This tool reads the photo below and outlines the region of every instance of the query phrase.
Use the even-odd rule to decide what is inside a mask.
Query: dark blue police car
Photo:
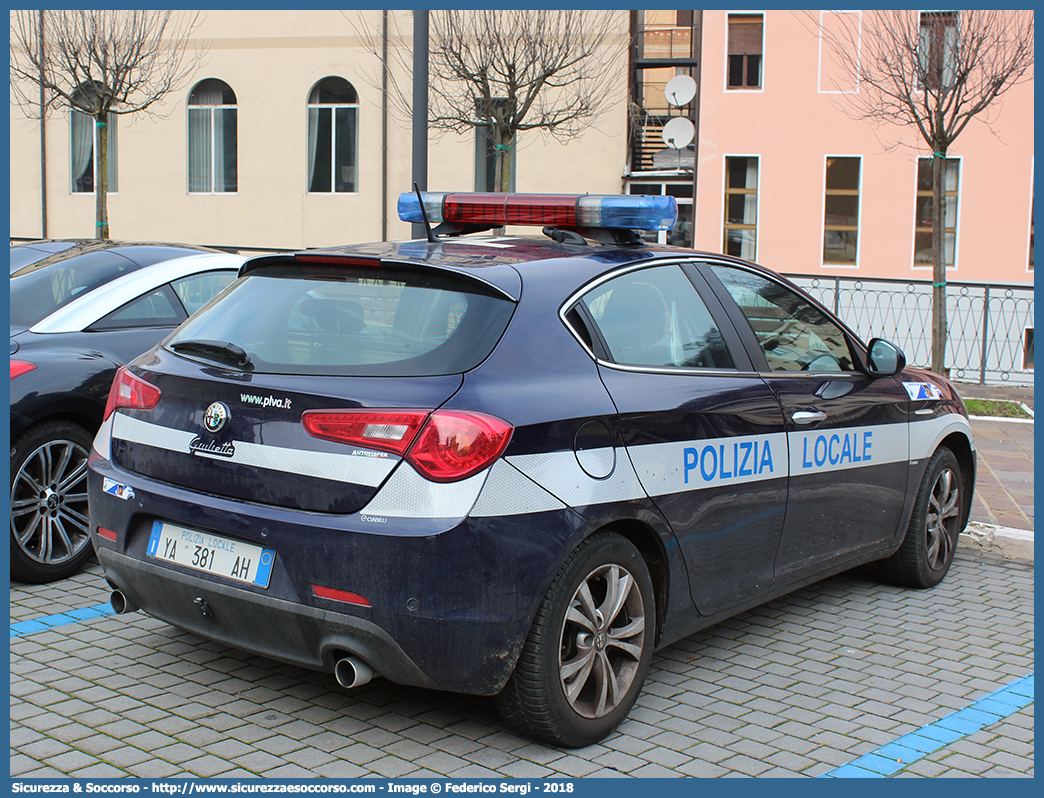
[[[975,476],[974,445],[963,404],[947,380],[907,365],[898,348],[878,338],[867,344],[798,288],[759,266],[725,256],[645,244],[634,230],[671,228],[677,210],[672,197],[430,194],[400,196],[400,217],[429,224],[429,239],[257,257],[245,263],[235,284],[155,348],[119,372],[90,461],[91,533],[118,612],[138,608],[200,636],[298,665],[332,672],[347,687],[379,675],[400,683],[495,697],[505,721],[534,738],[572,747],[600,740],[624,719],[641,688],[654,650],[752,606],[843,570],[875,561],[886,579],[929,588],[945,576],[969,511]],[[546,238],[478,237],[463,234],[520,223],[543,225]]]

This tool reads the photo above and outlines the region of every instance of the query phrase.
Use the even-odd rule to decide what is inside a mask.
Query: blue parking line
[[[109,602],[92,607],[83,608],[11,624],[11,638],[18,637],[74,623],[115,614]]]
[[[1003,719],[1034,703],[1034,673],[1031,673],[987,695],[968,706],[889,743],[844,765],[820,775],[820,778],[880,778],[889,776],[931,753]]]

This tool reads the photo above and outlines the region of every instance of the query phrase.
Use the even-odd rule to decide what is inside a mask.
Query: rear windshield
[[[139,265],[109,250],[84,254],[61,262],[18,274],[10,279],[10,312],[12,325],[30,327],[69,302],[123,275],[139,269]]]
[[[163,345],[190,359],[206,359],[206,354],[178,344],[197,341],[220,342],[241,348],[249,359],[246,369],[261,373],[360,376],[433,376],[461,373],[477,366],[492,350],[509,322],[515,304],[477,283],[447,275],[406,271],[294,265],[273,265],[255,269],[179,328]]]

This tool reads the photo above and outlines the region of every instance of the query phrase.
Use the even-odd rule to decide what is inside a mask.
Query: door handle
[[[827,414],[821,411],[810,412],[804,411],[799,411],[792,414],[792,419],[796,424],[805,425],[826,420]]]

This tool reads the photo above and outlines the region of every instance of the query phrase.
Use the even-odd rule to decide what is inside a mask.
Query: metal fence
[[[948,331],[946,363],[954,380],[984,384],[1033,384],[1033,358],[1034,294],[1032,286],[1007,284],[962,283],[949,282],[947,286],[947,313]],[[875,337],[886,338],[901,346],[910,364],[927,365],[931,359],[932,283],[928,281],[870,279],[792,274],[787,276],[833,310],[865,340]]]

